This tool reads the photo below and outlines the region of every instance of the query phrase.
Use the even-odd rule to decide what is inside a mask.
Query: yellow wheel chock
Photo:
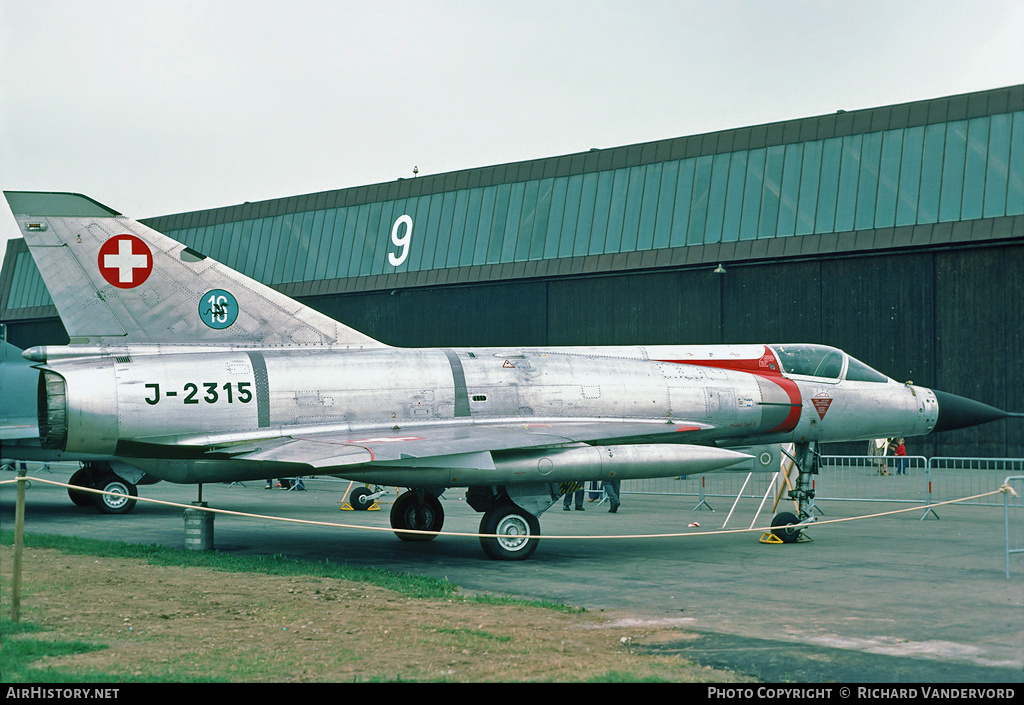
[[[766,531],[760,537],[759,542],[763,544],[781,544],[786,543],[770,531]],[[803,532],[799,532],[797,539],[793,543],[809,542],[813,540]]]
[[[348,501],[339,502],[340,506],[341,504],[340,511],[354,511],[354,509]],[[375,501],[371,506],[367,507],[364,511],[380,511],[381,508]]]

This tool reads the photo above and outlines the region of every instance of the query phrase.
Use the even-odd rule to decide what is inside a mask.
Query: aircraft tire
[[[774,516],[771,523],[772,529],[772,534],[785,543],[793,543],[798,542],[802,529],[792,526],[799,523],[799,518],[794,514],[790,512],[782,512]]]
[[[400,494],[392,506],[390,517],[391,525],[400,540],[412,542],[426,542],[434,539],[437,535],[404,533],[402,529],[410,529],[420,531],[440,531],[444,521],[444,512],[440,501],[432,494],[428,492],[422,492],[422,504],[418,498],[418,493],[414,489]]]
[[[137,492],[136,486],[114,474],[107,474],[96,485],[96,489],[108,492],[115,492],[128,495],[132,498],[117,497],[106,495],[94,495],[94,505],[101,514],[126,514],[131,512],[135,507]]]
[[[480,540],[482,548],[489,557],[496,560],[514,561],[527,559],[534,553],[539,542],[540,530],[539,519],[510,501],[493,507],[485,512],[481,520],[479,533],[493,536],[481,536]]]
[[[349,500],[350,506],[355,510],[368,510],[373,503],[373,500],[367,498],[373,493],[366,487],[357,487],[350,493]]]
[[[69,487],[68,490],[69,497],[76,506],[94,506],[96,495],[89,493],[79,492]],[[82,467],[72,475],[67,484],[79,487],[91,487],[89,480],[89,472]]]

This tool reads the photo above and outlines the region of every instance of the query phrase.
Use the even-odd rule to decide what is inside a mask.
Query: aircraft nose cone
[[[932,433],[969,427],[1009,417],[1011,414],[1002,410],[968,398],[932,389],[938,403],[938,419]]]

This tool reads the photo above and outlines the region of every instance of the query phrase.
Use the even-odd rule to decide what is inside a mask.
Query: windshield
[[[846,378],[853,381],[874,382],[888,382],[889,378],[885,375],[875,370],[864,363],[850,356]]]
[[[831,379],[838,379],[841,375],[843,367],[843,353],[839,350],[824,345],[781,345],[773,347],[784,371],[790,374],[820,377]]]
[[[807,376],[838,380],[842,376],[844,360],[848,360],[845,378],[854,381],[885,383],[889,381],[888,377],[838,349],[827,346],[805,344],[774,345],[772,347],[784,371],[788,374]]]

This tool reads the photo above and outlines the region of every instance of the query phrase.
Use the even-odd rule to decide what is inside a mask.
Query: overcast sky
[[[1024,3],[1020,0],[861,0],[857,2],[633,0],[519,0],[508,2],[437,0],[0,0],[0,185],[7,190],[79,191],[135,219],[386,181],[455,170],[570,153],[1013,85],[1024,82]],[[0,256],[8,238],[19,236],[5,201],[0,204]]]

